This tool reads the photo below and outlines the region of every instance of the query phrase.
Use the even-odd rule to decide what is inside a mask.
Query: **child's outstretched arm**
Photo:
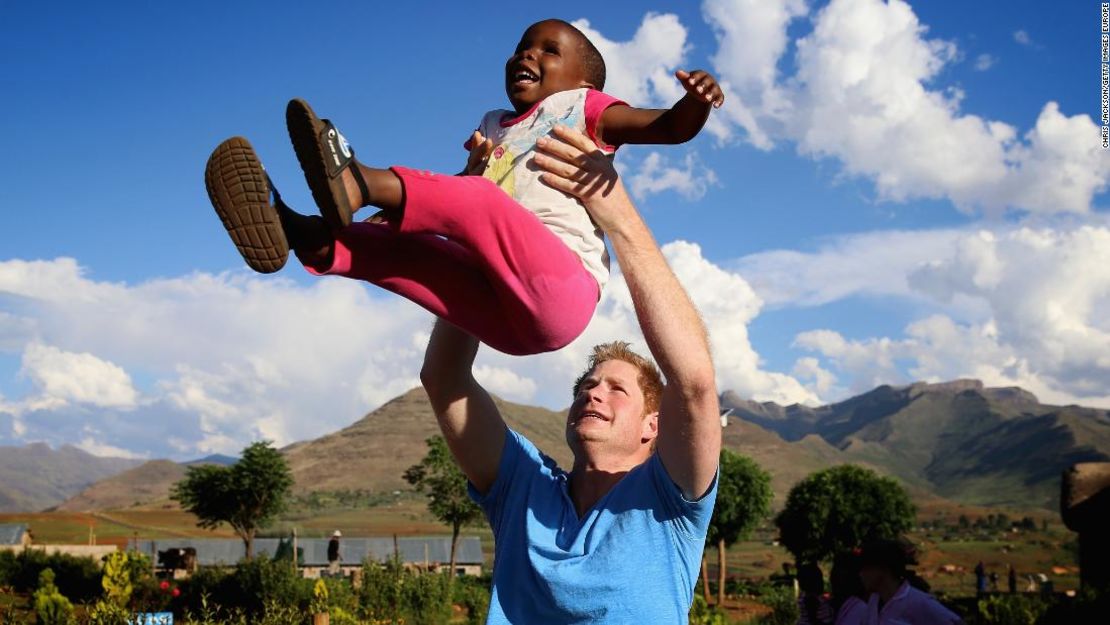
[[[643,109],[620,105],[611,106],[602,114],[598,124],[597,135],[606,143],[616,146],[624,144],[678,144],[690,140],[702,129],[712,108],[718,108],[724,103],[724,95],[714,76],[702,70],[687,71],[679,70],[674,74],[688,93],[669,109]]]

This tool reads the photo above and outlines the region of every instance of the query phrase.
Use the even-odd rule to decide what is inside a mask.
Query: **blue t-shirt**
[[[716,477],[708,492],[696,502],[686,500],[656,455],[627,474],[579,520],[568,491],[568,475],[524,437],[510,430],[506,436],[496,480],[484,497],[471,486],[470,495],[483,508],[492,527],[495,540],[493,591],[487,624],[599,624],[686,623],[717,490]]]

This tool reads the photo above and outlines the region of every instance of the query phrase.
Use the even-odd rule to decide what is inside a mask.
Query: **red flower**
[[[181,593],[180,592],[179,588],[174,588],[172,589],[172,593],[171,593],[174,598],[179,597]]]
[[[160,589],[164,591],[169,590],[170,586],[170,585],[169,581],[164,580],[162,581],[161,581],[159,585]]]

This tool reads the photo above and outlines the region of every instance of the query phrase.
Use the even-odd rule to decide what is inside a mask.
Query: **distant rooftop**
[[[129,541],[128,548],[137,548],[141,552],[156,558],[156,553],[167,549],[192,547],[196,549],[198,566],[234,565],[245,556],[245,547],[240,539],[161,539],[152,540]],[[450,561],[450,538],[434,537],[408,537],[396,539],[396,549],[402,561],[409,563],[446,563]],[[368,558],[378,562],[383,562],[394,556],[395,547],[393,538],[386,537],[374,538],[343,537],[340,541],[340,560],[347,565],[358,565]],[[297,548],[303,551],[303,566],[328,566],[327,547],[329,539],[309,538],[297,538]],[[460,537],[456,555],[457,565],[482,564],[484,560],[479,537]],[[258,538],[254,540],[255,556],[273,557],[282,541],[289,543],[292,539]]]
[[[0,545],[18,545],[22,544],[23,533],[29,530],[26,524],[0,524]]]

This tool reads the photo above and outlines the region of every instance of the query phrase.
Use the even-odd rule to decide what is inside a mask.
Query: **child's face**
[[[557,21],[545,21],[534,24],[525,31],[513,54],[506,63],[505,72],[506,93],[517,113],[523,113],[536,103],[555,93],[582,87],[590,86],[585,80],[581,62],[579,34]]]

